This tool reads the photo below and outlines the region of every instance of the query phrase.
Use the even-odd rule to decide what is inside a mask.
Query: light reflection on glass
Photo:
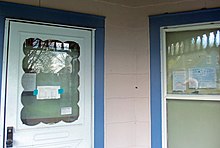
[[[184,52],[184,45],[183,41],[181,41],[180,46],[180,53],[183,54]]]
[[[171,50],[170,46],[168,46],[168,54],[170,54]]]
[[[174,48],[174,44],[171,44],[171,55],[174,55],[175,49]]]
[[[207,35],[205,34],[203,34],[202,41],[202,45],[204,49],[207,47]]]
[[[220,52],[219,48],[220,44],[220,29],[210,29],[208,30],[185,31],[175,32],[170,32],[166,34],[166,42],[167,50],[168,54],[166,54],[167,74],[167,93],[172,94],[196,94],[194,93],[203,94],[220,94],[220,72],[219,68],[220,60],[219,58]],[[198,90],[194,90],[194,89],[190,87],[189,83],[191,79],[189,77],[189,71],[194,68],[205,69],[210,68],[216,70],[212,73],[210,72],[210,82],[200,80],[200,76],[196,77],[201,82],[198,82],[202,84],[206,84],[206,88],[198,88]],[[175,74],[174,76],[173,72],[178,72],[184,71],[186,74],[186,80],[182,80],[182,84],[186,86],[181,90],[177,90],[175,85],[172,83],[179,79],[174,79]],[[211,77],[215,77],[216,74],[217,79],[211,79]],[[214,88],[210,88],[210,86],[217,86]],[[183,77],[181,75],[181,80]]]
[[[195,47],[195,40],[196,39],[192,38],[191,43],[191,50],[193,51]]]
[[[26,75],[33,76],[36,82],[34,88],[30,90],[24,90],[29,87],[24,85],[26,81],[24,75],[22,78],[22,85],[24,89],[21,95],[21,100],[23,107],[21,113],[21,117],[22,123],[31,126],[37,125],[38,123],[42,122],[46,124],[53,124],[62,121],[69,123],[73,122],[77,120],[79,116],[79,92],[78,88],[80,83],[78,73],[80,68],[79,63],[80,49],[79,44],[73,41],[69,41],[63,42],[57,40],[53,40],[49,39],[44,41],[40,39],[36,38],[30,38],[26,39],[23,45],[23,51],[25,56],[22,62],[22,67]],[[37,99],[37,94],[34,92],[37,90],[36,86],[43,86],[58,87],[61,89],[56,92],[60,94],[60,98],[53,99],[49,98]],[[69,109],[68,114],[61,112],[67,108]]]
[[[216,34],[216,41],[215,44],[216,42],[216,46],[217,48],[220,44],[220,31],[218,30]]]
[[[213,47],[215,39],[214,32],[210,32],[209,39],[209,47]]]
[[[177,42],[176,45],[176,52],[174,53],[179,54],[179,45],[180,47],[179,42]]]
[[[201,37],[199,35],[196,40],[196,46],[198,50],[201,48]]]

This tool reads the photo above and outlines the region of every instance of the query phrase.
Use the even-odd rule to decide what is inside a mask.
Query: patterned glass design
[[[24,55],[22,66],[24,73],[21,80],[23,88],[23,91],[21,95],[21,101],[23,105],[20,117],[24,125],[32,126],[36,125],[40,123],[50,124],[54,124],[63,121],[67,123],[73,122],[77,120],[79,116],[79,92],[78,88],[80,84],[79,79],[80,62],[79,61],[80,52],[80,48],[79,44],[73,41],[67,41],[63,42],[56,40],[49,39],[47,40],[42,40],[38,38],[27,38],[23,44],[23,51]]]

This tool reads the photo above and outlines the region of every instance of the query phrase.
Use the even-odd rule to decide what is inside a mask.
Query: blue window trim
[[[151,147],[154,148],[162,148],[162,112],[161,107],[162,103],[161,98],[162,100],[161,93],[161,71],[160,38],[160,27],[166,26],[181,25],[197,23],[211,22],[216,21],[220,21],[220,9],[216,8],[214,9],[207,9],[199,10],[188,12],[184,12],[171,14],[167,14],[151,16],[149,17],[150,39],[150,80],[151,98],[150,103],[151,101]]]
[[[104,47],[105,21],[105,17],[79,13],[58,10],[46,8],[31,6],[20,4],[11,3],[5,2],[0,2],[0,48],[1,46],[0,53],[0,78],[2,78],[2,66],[3,54],[4,32],[5,18],[11,18],[27,20],[43,22],[61,24],[74,26],[87,27],[96,29],[95,32],[95,72],[94,105],[94,144],[95,148],[104,148]]]

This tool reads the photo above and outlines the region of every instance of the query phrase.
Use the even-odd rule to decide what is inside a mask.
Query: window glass
[[[167,142],[168,148],[219,148],[220,144],[220,139],[219,141],[220,133],[220,102],[216,101],[201,101],[195,100],[197,101],[181,100],[167,100]]]
[[[167,71],[166,75],[167,79],[167,94],[184,94],[215,95],[220,94],[220,46],[220,36],[219,29],[207,29],[205,30],[201,30],[170,32],[166,32],[166,65]]]
[[[36,38],[27,38],[23,44],[23,49],[24,57],[23,61],[22,66],[24,73],[22,77],[22,81],[23,91],[21,95],[21,100],[23,107],[21,113],[21,119],[24,124],[31,126],[35,125],[41,122],[48,124],[52,124],[56,123],[60,121],[69,122],[73,122],[78,119],[79,115],[79,108],[78,104],[79,98],[79,93],[78,88],[80,84],[78,74],[80,66],[79,58],[80,54],[80,47],[76,42],[72,41],[61,42],[61,41],[49,39],[47,40],[43,40]]]

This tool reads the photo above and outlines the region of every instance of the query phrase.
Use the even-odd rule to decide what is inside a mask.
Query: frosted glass
[[[167,118],[168,148],[220,148],[220,139],[219,141],[220,133],[220,102],[212,101],[195,101],[175,100],[167,100]]]

